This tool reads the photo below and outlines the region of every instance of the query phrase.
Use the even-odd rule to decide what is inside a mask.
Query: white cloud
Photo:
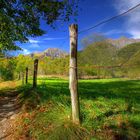
[[[34,47],[38,47],[37,46],[36,44],[40,43],[44,43],[45,41],[58,40],[62,40],[66,38],[64,37],[45,37],[49,35],[45,35],[44,37],[42,36],[43,37],[39,39],[38,37],[38,39],[34,39],[30,38],[29,41],[29,43],[33,45]],[[39,48],[39,45],[38,46]]]
[[[25,49],[24,48],[22,52],[25,56],[26,55],[31,53],[29,50]]]
[[[35,44],[39,43],[40,41],[32,39],[29,39],[29,42]]]
[[[130,30],[129,32],[132,36],[132,38],[136,39],[140,39],[140,30],[137,30],[133,29],[135,30]]]
[[[14,55],[16,56],[20,54],[27,55],[31,53],[28,49],[23,49],[22,47],[22,50],[14,51]],[[13,52],[12,51],[12,53],[13,53]]]
[[[28,46],[31,48],[40,48],[40,45],[39,44],[35,44],[33,43]]]
[[[140,24],[139,26],[140,22],[140,7],[137,7],[137,8],[126,15],[126,20],[124,24],[124,30],[132,36],[132,38],[140,38]],[[116,10],[117,10],[118,13],[122,13],[122,12],[126,11],[134,6],[135,6],[140,3],[140,0],[116,0],[115,5],[114,5]]]
[[[60,37],[55,37],[57,38],[50,37],[46,37],[48,38],[44,38],[44,40],[61,40],[66,38]]]
[[[29,43],[28,47],[31,48],[40,48],[39,42],[40,44],[42,42],[41,39],[35,39],[29,38],[29,40],[28,45]]]

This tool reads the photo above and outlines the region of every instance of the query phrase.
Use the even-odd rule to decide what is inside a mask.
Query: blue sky
[[[116,15],[127,10],[132,7],[139,3],[140,3],[140,0],[79,0],[79,12],[77,18],[77,22],[79,30],[80,31],[84,29],[86,29],[96,24],[101,21]],[[68,28],[71,23],[77,23],[72,20],[66,23],[60,23],[58,20],[55,24],[57,28],[55,30],[50,27],[46,25],[44,21],[41,21],[41,28],[47,32],[47,33],[40,37],[33,38],[29,38],[29,42],[24,44],[18,43],[17,44],[22,47],[24,51],[21,53],[26,54],[43,51],[49,48],[59,48],[67,52],[69,51],[69,32]],[[89,31],[83,33],[79,35],[78,40],[78,49],[81,49],[82,45],[81,44],[81,40],[85,37],[92,34],[97,33],[104,34],[107,38],[111,38],[115,39],[124,36],[132,38],[140,38],[140,7],[137,8],[137,9],[130,13],[125,16],[98,27]]]

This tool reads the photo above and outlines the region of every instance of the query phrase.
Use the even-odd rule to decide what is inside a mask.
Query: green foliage
[[[140,76],[139,74],[140,66],[140,62],[139,58],[140,54],[140,43],[134,43],[129,45],[128,45],[119,50],[117,54],[117,64],[121,66],[122,66],[121,70],[124,74],[124,75],[128,77],[135,78]]]
[[[96,42],[92,44],[91,44],[83,49],[79,54],[78,57],[78,63],[79,67],[84,67],[83,69],[81,68],[79,69],[79,73],[83,73],[84,74],[97,76],[98,74],[98,76],[105,75],[105,73],[111,73],[107,75],[109,76],[111,74],[113,75],[112,71],[110,69],[109,71],[105,69],[101,69],[97,67],[98,68],[94,67],[96,68],[92,67],[95,65],[96,66],[109,66],[114,65],[116,52],[117,50],[114,46],[110,44],[105,41],[101,41],[103,42]]]
[[[16,60],[14,58],[12,59],[13,58],[7,59],[9,58],[5,59],[1,58],[0,61],[0,78],[4,80],[13,80],[14,78],[14,72],[16,64]]]
[[[140,50],[140,43],[134,43],[129,45],[128,45],[119,50],[117,54],[119,61],[121,64],[128,63],[126,62],[131,61],[132,57],[133,59],[133,56],[137,55],[135,54],[138,53]]]
[[[88,46],[81,52],[79,58],[80,56],[79,60],[80,58],[82,62],[83,61],[82,63],[90,64],[94,65],[98,65],[102,66],[106,65],[110,65],[114,62],[112,61],[114,54],[115,56],[116,49],[115,47],[110,44],[109,44],[106,42],[98,42],[94,43]]]
[[[39,74],[42,75],[68,75],[68,65],[69,67],[68,59],[69,59],[68,57],[64,58],[55,58],[53,59],[49,57],[44,58],[43,60],[39,61]]]
[[[41,19],[45,20],[48,25],[53,25],[54,21],[55,21],[60,18],[61,18],[62,21],[68,21],[71,15],[74,15],[75,12],[77,7],[75,0],[70,3],[68,0],[61,0],[63,1],[57,0],[53,1],[53,0],[46,1],[32,0],[16,0],[12,1],[6,0],[1,0],[0,3],[0,29],[1,34],[0,35],[0,52],[3,50],[14,50],[21,49],[15,45],[15,41],[26,42],[28,41],[28,37],[30,36],[34,37],[35,36],[39,36],[43,34],[44,34],[44,32],[40,27],[40,21]]]
[[[78,52],[78,74],[79,78],[107,78],[118,77],[139,78],[140,76],[140,59],[139,61],[140,53],[140,43],[136,43],[128,45],[120,49],[117,49],[113,46],[105,41],[101,41],[103,42],[95,42],[92,44],[86,47],[81,51]],[[39,59],[38,75],[43,75],[41,76],[47,75],[56,77],[67,76],[68,76],[69,68],[69,57],[67,56],[62,58],[58,58],[44,57],[43,59]],[[13,66],[11,66],[11,71],[8,71],[10,67],[10,62],[9,65],[8,65],[1,63],[1,78],[2,76],[2,71],[6,70],[5,74],[9,72],[16,76],[18,74],[23,73],[25,72],[25,68],[28,67],[29,69],[29,76],[32,76],[33,74],[34,59],[40,57],[36,55],[32,57],[28,56],[20,55],[19,56],[15,58],[15,62]],[[4,57],[2,60],[6,60]]]
[[[30,56],[18,55],[20,56],[16,57],[17,62],[16,65],[16,72],[25,72],[26,67],[34,69],[33,68],[33,60]]]
[[[0,61],[0,78],[3,80],[13,80],[17,78],[17,74],[18,75],[22,73],[26,73],[25,72],[26,67],[28,67],[30,71],[29,74],[31,75],[33,72],[33,59],[29,56],[19,55],[19,56],[11,58],[1,58]]]
[[[118,49],[105,41],[100,41],[102,42],[94,42],[94,43],[87,46],[81,51],[79,52],[78,56],[79,76],[80,77],[84,76],[85,75],[90,76],[94,76],[97,78],[104,77],[102,78],[111,77],[126,77],[135,78],[139,77],[140,63],[139,59],[140,51],[140,43],[134,43],[121,48],[122,49]]]

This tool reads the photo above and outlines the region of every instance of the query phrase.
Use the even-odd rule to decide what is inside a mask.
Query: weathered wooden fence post
[[[78,25],[74,24],[72,24],[72,26],[71,24],[69,28],[70,36],[70,61],[69,78],[69,87],[71,95],[72,112],[72,118],[74,123],[79,124],[80,122],[80,107],[79,103],[78,86],[77,69],[77,46],[78,30]]]
[[[24,85],[24,72],[22,72],[22,85]]]
[[[28,67],[26,67],[26,85],[28,82]]]
[[[19,72],[18,76],[18,80],[22,79],[21,78],[21,73]]]
[[[38,59],[35,59],[34,62],[34,69],[33,82],[33,88],[36,88],[37,84],[37,77],[38,65]]]

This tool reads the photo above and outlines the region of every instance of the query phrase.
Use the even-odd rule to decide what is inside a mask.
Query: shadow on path
[[[10,129],[12,129],[12,125],[10,125],[11,120],[15,119],[15,116],[19,113],[21,106],[17,101],[17,97],[18,93],[16,90],[3,90],[5,91],[1,91],[0,96],[0,140],[7,140],[7,137],[10,133]]]

